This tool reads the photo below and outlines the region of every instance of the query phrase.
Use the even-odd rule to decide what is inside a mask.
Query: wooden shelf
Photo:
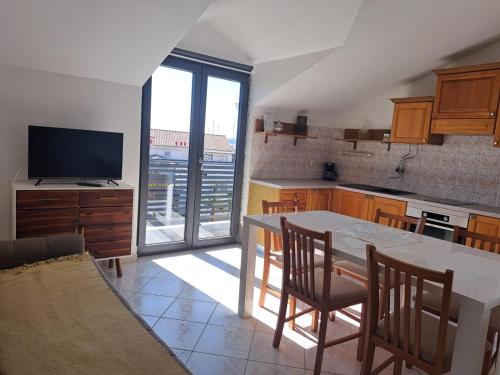
[[[392,132],[390,129],[368,129],[368,138],[365,139],[357,138],[359,129],[344,129],[344,138],[334,140],[349,142],[353,143],[353,150],[356,150],[358,142],[371,142],[382,143],[387,144],[387,151],[389,151],[391,147],[391,141],[385,140],[383,138],[384,134]]]
[[[287,133],[267,132],[255,132],[258,134],[264,134],[265,138],[265,143],[268,143],[268,137],[273,136],[280,136],[293,137],[294,139],[294,147],[297,143],[297,139],[317,139],[317,137],[313,136],[295,134],[291,133]]]
[[[306,134],[299,134],[292,132],[295,128],[295,124],[289,123],[282,123],[284,131],[282,132],[274,132],[264,131],[263,124],[263,119],[255,119],[255,134],[261,134],[265,136],[265,142],[267,145],[269,137],[279,136],[292,137],[294,141],[294,147],[297,143],[297,139],[318,139],[314,136],[310,136]]]

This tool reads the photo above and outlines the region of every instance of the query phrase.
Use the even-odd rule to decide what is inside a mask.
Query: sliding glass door
[[[238,231],[241,194],[241,188],[247,109],[248,85],[248,74],[170,56],[155,72],[143,89],[143,108],[139,237],[139,254],[146,254],[234,242]]]

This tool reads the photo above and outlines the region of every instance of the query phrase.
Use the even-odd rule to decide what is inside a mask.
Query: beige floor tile
[[[184,299],[177,298],[168,308],[163,315],[163,317],[184,320],[198,322],[203,323],[207,323],[211,316],[217,304],[211,302],[207,302]]]
[[[243,375],[245,370],[246,359],[233,358],[201,353],[193,352],[187,364],[187,366],[194,375]]]
[[[289,367],[273,364],[251,361],[249,360],[245,371],[245,375],[262,375],[266,374],[267,375],[304,375],[305,371],[304,369]]]
[[[283,365],[300,368],[304,368],[304,354],[303,339],[298,335],[294,337],[294,341],[284,335],[283,336],[280,345],[278,349],[272,348],[273,334],[271,333],[254,331],[255,333],[250,352],[249,359],[251,360]]]
[[[155,316],[160,317],[166,310],[175,299],[171,297],[160,296],[141,293],[135,293],[128,301],[131,307],[136,313],[144,315]]]
[[[160,318],[153,328],[155,332],[169,347],[179,349],[188,350],[192,351],[201,335],[205,326],[205,325],[201,323],[170,319],[164,318]]]
[[[181,280],[164,279],[152,278],[140,291],[144,293],[166,296],[171,297],[176,297],[188,284]]]
[[[346,375],[358,375],[361,368],[361,363],[356,360],[356,350],[351,345],[341,344],[336,346],[325,349],[323,357],[322,367],[322,371]],[[314,369],[316,356],[316,346],[306,349],[305,359],[306,363],[306,369]]]
[[[177,349],[173,348],[170,350],[172,350],[179,360],[185,364],[187,364],[187,363],[192,352],[187,350]]]
[[[240,328],[249,329],[255,329],[257,321],[256,319],[252,317],[245,319],[240,318],[237,313],[236,309],[231,309],[222,304],[218,304],[213,313],[209,321],[209,324]]]
[[[140,315],[143,320],[150,326],[148,327],[153,327],[159,319],[158,317],[145,315]]]
[[[212,325],[207,325],[195,348],[195,351],[219,355],[224,355],[237,358],[248,358],[248,354],[250,349],[254,332],[253,330],[249,330],[237,328]]]
[[[135,275],[133,276],[129,275],[125,275],[121,278],[117,278],[116,276],[110,276],[109,279],[111,284],[119,291],[124,291],[137,292],[141,290],[152,278],[151,276],[147,276]]]

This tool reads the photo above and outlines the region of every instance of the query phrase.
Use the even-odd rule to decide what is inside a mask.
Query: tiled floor
[[[277,298],[268,295],[265,308],[254,307],[254,317],[242,320],[236,315],[239,289],[239,272],[241,251],[238,247],[232,246],[158,256],[142,257],[136,262],[123,264],[123,278],[117,280],[114,270],[105,269],[111,281],[129,302],[135,311],[143,316],[146,321],[195,375],[253,374],[257,375],[312,374],[316,352],[315,335],[310,332],[310,314],[299,318],[297,331],[293,331],[285,327],[284,335],[278,351],[271,346],[279,302]],[[355,357],[357,342],[351,341],[325,350],[322,370],[327,374],[359,374],[360,364]],[[337,320],[329,323],[327,340],[358,331],[357,323],[339,314]],[[271,282],[278,288],[280,283],[280,271],[274,268],[271,272]],[[262,272],[262,257],[257,259],[256,273],[258,280]],[[388,355],[381,351],[376,355],[376,362],[381,363]],[[404,369],[404,374],[418,374],[418,371]],[[388,368],[382,374],[392,374],[392,368]],[[259,284],[255,286],[255,297],[259,292]]]

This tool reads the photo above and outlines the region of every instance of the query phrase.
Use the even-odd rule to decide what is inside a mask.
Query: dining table
[[[382,253],[413,265],[442,272],[448,269],[454,272],[452,292],[452,299],[460,306],[451,369],[452,375],[465,375],[480,374],[486,342],[491,310],[500,305],[500,255],[427,236],[414,233],[328,211],[305,211],[294,213],[244,216],[241,237],[242,246],[238,313],[243,319],[252,316],[255,281],[255,268],[257,253],[257,229],[261,228],[276,233],[281,233],[280,217],[285,216],[289,222],[313,231],[322,232],[328,231],[332,233],[331,252],[335,257],[351,261],[366,266],[366,244],[373,244]],[[434,292],[439,292],[439,286],[428,282],[424,289]],[[500,366],[496,366],[495,374],[500,375]]]

